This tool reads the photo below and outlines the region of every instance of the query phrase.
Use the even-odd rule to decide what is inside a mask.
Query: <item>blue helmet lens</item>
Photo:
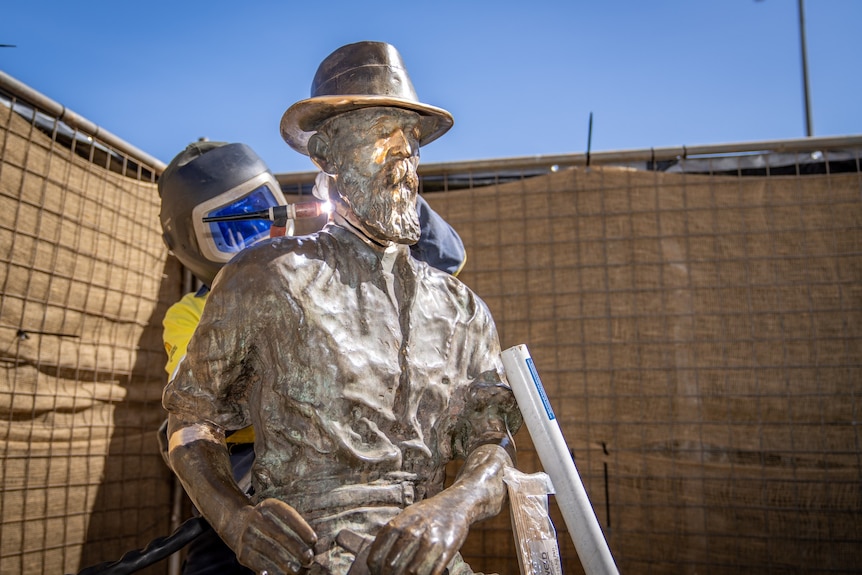
[[[208,223],[217,250],[222,253],[233,254],[268,237],[272,221],[261,219],[259,220],[248,220],[213,222]],[[255,189],[249,194],[227,206],[209,212],[205,216],[223,216],[250,213],[270,208],[278,205],[276,200],[268,186],[264,185]]]

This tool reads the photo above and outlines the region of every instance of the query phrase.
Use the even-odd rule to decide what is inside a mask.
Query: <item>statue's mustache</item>
[[[405,184],[412,190],[418,189],[418,174],[412,162],[408,159],[398,159],[393,161],[385,167],[382,173],[384,181],[387,186],[395,186]]]

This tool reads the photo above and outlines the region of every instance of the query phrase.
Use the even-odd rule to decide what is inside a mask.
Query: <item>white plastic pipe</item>
[[[502,361],[510,384],[544,469],[553,483],[556,499],[586,575],[619,574],[591,503],[586,492],[552,409],[527,347],[521,343],[502,352]]]

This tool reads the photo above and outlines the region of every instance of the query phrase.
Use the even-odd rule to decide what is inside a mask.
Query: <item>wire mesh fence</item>
[[[169,261],[159,239],[156,169],[57,119],[45,110],[6,92],[0,94],[0,321],[0,419],[2,423],[0,495],[0,573],[70,573],[82,566],[113,559],[168,530],[171,480],[157,449],[154,433],[162,417],[159,394],[164,383],[160,320],[169,299],[179,296],[179,266]]]
[[[469,258],[460,278],[489,303],[504,347],[527,343],[620,570],[624,573],[854,573],[862,563],[862,451],[858,429],[862,332],[862,138],[727,145],[420,166],[423,195],[462,234]],[[165,309],[183,293],[182,273],[161,243],[155,182],[163,166],[70,126],[9,94],[0,99],[0,264],[3,268],[0,307],[3,478],[0,487],[0,573],[73,572],[84,566],[114,558],[170,531],[171,481],[158,453],[154,432],[163,416],[158,399],[165,379],[160,322]],[[475,526],[463,550],[474,569],[506,575],[519,573],[507,513]],[[561,516],[552,504],[566,574],[582,571]],[[542,469],[525,428],[516,437],[522,471]],[[279,174],[288,196],[309,194],[314,174]],[[168,572],[164,562],[149,571]]]

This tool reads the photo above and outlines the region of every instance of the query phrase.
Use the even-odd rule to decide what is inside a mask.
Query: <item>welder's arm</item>
[[[234,481],[223,431],[208,423],[184,421],[172,413],[168,422],[170,464],[195,505],[229,547],[233,549],[240,563],[258,572],[299,574],[301,566],[308,566],[313,558],[312,548],[316,542],[316,534],[295,509],[278,499],[266,499],[253,506]]]
[[[456,481],[438,494],[408,507],[381,529],[372,545],[367,562],[372,574],[400,574],[439,575],[461,547],[468,534],[470,525],[499,513],[505,500],[506,490],[502,478],[504,467],[514,464],[504,441],[499,444],[482,444],[469,454]]]
[[[417,210],[420,222],[420,237],[418,242],[410,247],[411,253],[418,259],[427,263],[433,267],[456,276],[465,264],[467,256],[463,242],[457,231],[436,212],[432,208],[420,194],[417,198]]]

